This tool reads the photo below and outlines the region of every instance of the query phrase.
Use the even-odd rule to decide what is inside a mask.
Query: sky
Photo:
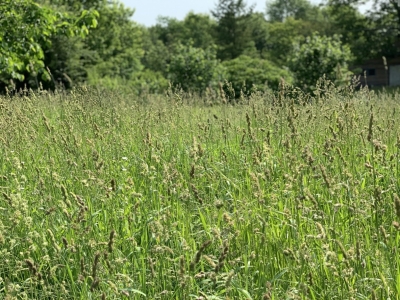
[[[214,9],[218,0],[120,0],[125,6],[136,9],[132,20],[147,26],[155,25],[158,16],[164,16],[173,17],[181,20],[191,11],[198,13],[209,13],[213,9]],[[265,12],[266,4],[266,0],[247,0],[248,5],[256,4],[255,11]],[[319,3],[319,0],[312,0],[311,3]]]
[[[213,9],[214,9],[218,0],[120,0],[126,6],[135,9],[133,20],[146,26],[151,26],[156,24],[157,18],[159,16],[164,16],[173,17],[181,20],[191,11],[198,13],[208,13]],[[248,0],[246,1],[249,5],[256,4],[255,11],[265,12],[266,6],[266,0]],[[317,4],[321,2],[321,0],[311,0],[310,2]]]

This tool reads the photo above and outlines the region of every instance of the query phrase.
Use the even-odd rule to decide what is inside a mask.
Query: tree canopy
[[[44,47],[50,47],[54,36],[65,36],[69,37],[78,36],[82,38],[88,35],[90,29],[97,27],[97,22],[98,12],[94,10],[83,10],[77,15],[72,15],[55,11],[48,7],[45,7],[31,0],[4,0],[0,6],[0,81],[5,82],[11,79],[21,81],[25,79],[27,74],[36,76],[40,74],[42,80],[50,80],[50,75],[44,63],[45,56]]]
[[[249,89],[255,85],[276,89],[281,77],[297,86],[309,89],[322,76],[338,82],[335,76],[338,64],[347,75],[348,66],[359,64],[368,59],[384,56],[393,58],[398,52],[398,39],[400,24],[400,7],[395,0],[375,0],[371,10],[363,14],[357,10],[362,0],[328,0],[322,5],[314,5],[308,0],[266,0],[266,13],[258,12],[243,0],[218,0],[208,14],[189,13],[181,20],[165,16],[160,17],[156,25],[148,27],[136,24],[134,11],[117,1],[97,0],[5,0],[0,3],[0,88],[18,86],[54,88],[61,84],[67,88],[78,84],[103,85],[108,87],[129,86],[138,91],[162,92],[170,83],[186,90],[195,90],[199,92],[207,88],[218,86],[221,82],[230,81],[238,95],[241,88]]]

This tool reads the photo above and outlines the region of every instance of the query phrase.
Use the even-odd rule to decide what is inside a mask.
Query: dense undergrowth
[[[314,98],[283,89],[277,94],[256,94],[229,105],[223,95],[196,97],[172,92],[162,96],[144,95],[140,98],[82,89],[69,92],[27,92],[17,96],[0,98],[0,299],[15,299],[398,299],[400,288],[399,242],[400,218],[399,180],[400,118],[399,96],[366,91],[340,91],[330,87]]]

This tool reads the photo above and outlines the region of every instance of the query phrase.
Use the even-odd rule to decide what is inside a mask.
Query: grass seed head
[[[322,174],[322,176],[326,185],[328,189],[331,187],[331,183],[326,172],[326,168],[322,165],[320,165],[320,169]]]
[[[116,184],[116,180],[113,178],[110,183],[111,183],[111,189],[114,193],[117,189]]]
[[[341,251],[343,255],[343,256],[346,260],[349,259],[349,256],[346,250],[343,245],[339,240],[335,240]]]
[[[64,236],[62,239],[63,244],[66,250],[67,248],[68,250],[68,242]]]
[[[92,292],[98,287],[100,282],[98,278],[95,278],[92,283],[90,288],[91,292]]]
[[[97,277],[97,270],[100,257],[100,253],[96,253],[93,264],[92,269],[92,277],[94,281]]]
[[[373,124],[374,116],[372,110],[372,105],[371,107],[371,111],[369,123],[367,139],[370,143],[373,137]]]
[[[399,196],[395,193],[396,194],[393,194],[394,201],[396,213],[397,216],[400,220],[400,200]]]
[[[115,236],[115,232],[116,231],[112,230],[109,237],[108,248],[108,252],[111,253],[113,249],[114,238]]]
[[[321,223],[317,222],[316,223],[316,224],[320,232],[321,233],[317,236],[323,239],[325,239],[326,236],[325,231]]]
[[[225,244],[225,245],[221,254],[218,260],[218,263],[214,270],[216,272],[214,273],[218,273],[221,270],[225,263],[225,260],[227,256],[229,249],[229,247],[226,241]]]
[[[232,280],[235,274],[235,273],[232,269],[228,274],[228,276],[225,283],[225,288],[229,289],[228,288],[230,287],[231,283]]]
[[[190,265],[190,270],[192,270],[193,271],[198,262],[199,262],[202,255],[202,254],[207,247],[211,244],[211,240],[207,240],[209,241],[204,242],[199,249],[196,254],[193,260]]]
[[[193,179],[195,175],[195,166],[196,165],[192,164],[190,172],[189,176],[190,174],[190,178],[192,178]]]

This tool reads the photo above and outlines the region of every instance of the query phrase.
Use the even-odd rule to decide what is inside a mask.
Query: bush
[[[122,92],[129,92],[134,91],[136,95],[144,92],[153,93],[161,93],[167,89],[169,84],[168,80],[159,72],[156,72],[146,69],[142,71],[135,74],[131,79],[127,79],[119,77],[114,77],[108,76],[100,78],[95,72],[89,72],[89,81],[90,85],[104,88],[114,90],[118,90]]]
[[[344,85],[350,83],[352,74],[348,69],[348,63],[352,60],[352,55],[350,49],[347,45],[342,45],[338,35],[332,37],[320,36],[317,34],[313,34],[312,36],[307,38],[303,44],[296,43],[289,59],[289,65],[295,76],[295,81],[296,85],[306,90],[313,90],[318,80],[323,76],[328,80],[333,82],[337,85]]]
[[[287,83],[291,84],[293,80],[289,71],[278,67],[268,60],[249,57],[243,55],[235,59],[223,63],[227,72],[227,80],[231,83],[237,98],[242,90],[247,95],[251,94],[255,89],[265,91],[267,88],[278,89],[280,81],[284,79]]]
[[[210,47],[205,50],[188,45],[177,44],[168,67],[169,78],[173,85],[179,85],[184,91],[195,91],[202,92],[208,87],[216,86],[218,82],[223,80],[224,76],[224,70],[219,62],[216,58],[216,51],[215,47]]]

